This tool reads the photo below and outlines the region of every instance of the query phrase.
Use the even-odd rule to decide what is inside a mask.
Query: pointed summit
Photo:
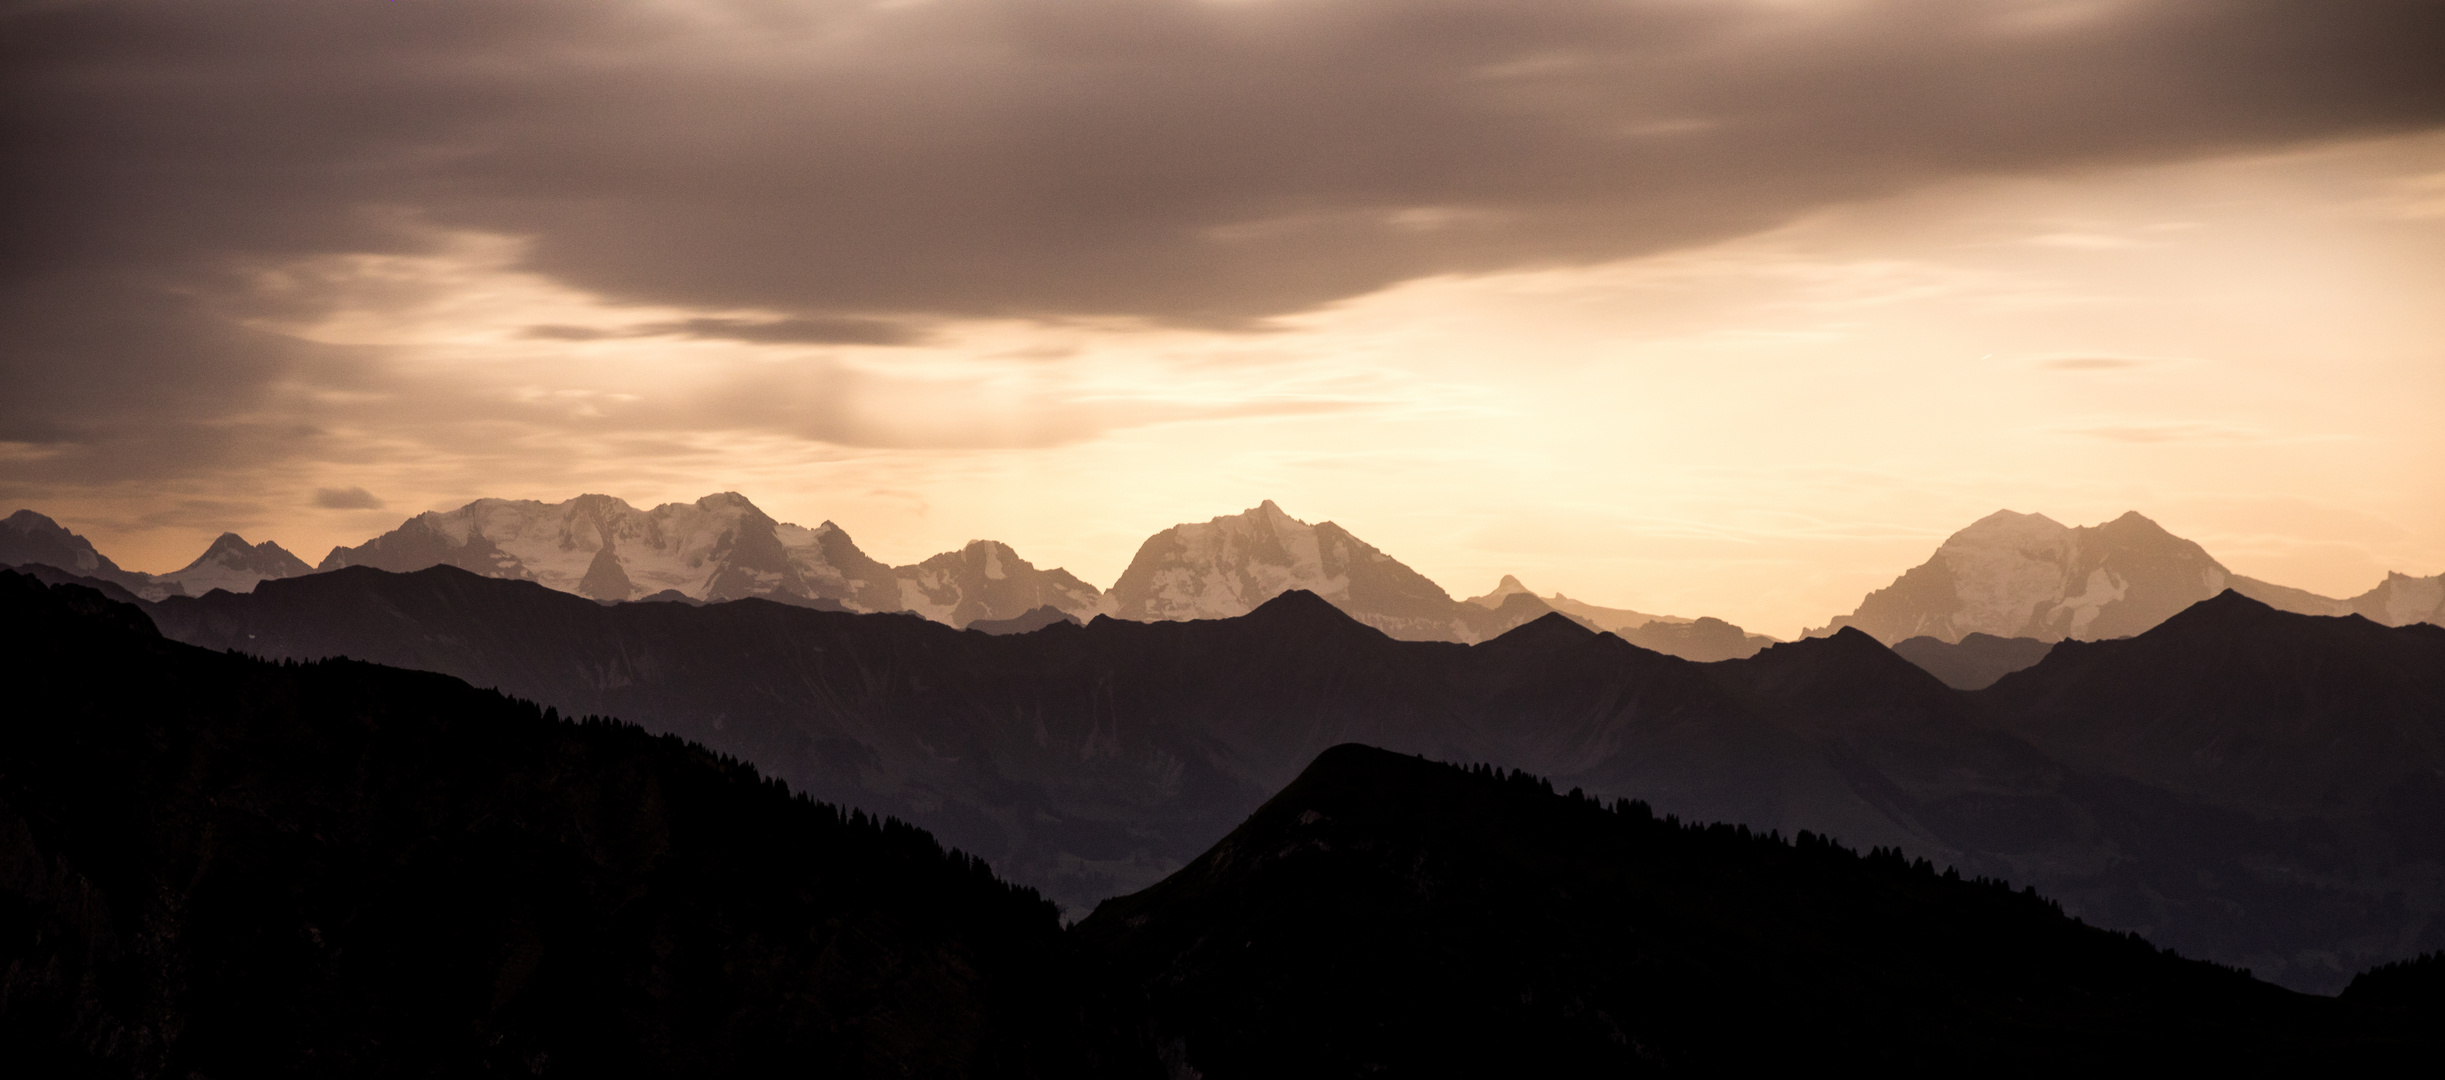
[[[236,532],[224,532],[217,537],[198,558],[181,570],[161,577],[164,581],[174,582],[188,595],[201,596],[215,588],[238,593],[251,592],[261,581],[299,576],[312,572],[312,568],[296,556],[271,541],[251,545]]]
[[[1500,580],[1494,589],[1487,593],[1479,596],[1468,598],[1467,602],[1491,609],[1499,608],[1508,597],[1519,594],[1536,595],[1513,576],[1506,573]]]

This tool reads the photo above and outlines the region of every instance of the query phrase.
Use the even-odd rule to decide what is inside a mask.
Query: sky
[[[1537,591],[1791,635],[1849,610],[1971,520],[2004,507],[2088,525],[2137,509],[2247,575],[2338,596],[2445,562],[2445,5],[2426,0],[891,0],[885,3],[364,0],[91,3],[15,0],[0,19],[0,504],[51,514],[130,569],[175,570],[224,529],[319,556],[469,499],[613,494],[641,506],[735,489],[782,521],[839,523],[874,557],[901,564],[983,537],[1108,585],[1151,532],[1275,501],[1297,518],[1335,521],[1464,597],[1514,573]]]

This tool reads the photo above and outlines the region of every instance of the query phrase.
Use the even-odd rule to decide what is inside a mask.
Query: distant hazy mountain
[[[903,609],[961,628],[979,620],[1000,621],[1023,617],[1038,608],[1047,607],[1089,619],[1095,614],[1102,592],[1062,569],[1039,570],[1006,545],[995,541],[975,540],[959,551],[939,554],[914,565],[895,568]]]
[[[1854,614],[1838,617],[1816,635],[1853,625],[1890,644],[1922,635],[1951,643],[1972,632],[2008,638],[2098,640],[2139,634],[2189,606],[2230,588],[2282,610],[2314,615],[2339,615],[2356,609],[2389,626],[2433,618],[2445,596],[2445,578],[2417,579],[2396,575],[2361,599],[2344,601],[2234,575],[2196,543],[2170,534],[2136,511],[2099,526],[2066,527],[2042,515],[1999,511],[1952,535],[1928,561],[1866,597]]]
[[[1768,636],[1748,633],[1737,626],[1713,617],[1689,618],[1653,615],[1629,610],[1605,608],[1568,598],[1559,593],[1539,597],[1512,576],[1504,575],[1494,590],[1465,602],[1494,609],[1514,596],[1530,597],[1593,628],[1614,633],[1643,648],[1699,662],[1707,662],[1748,657],[1778,640]]]
[[[1046,604],[1084,617],[1093,615],[1101,593],[1062,569],[1039,570],[1001,542],[981,541],[895,570],[868,556],[835,523],[810,528],[776,521],[734,492],[642,511],[610,496],[586,495],[557,504],[485,499],[449,512],[428,512],[356,548],[334,548],[319,569],[365,566],[402,573],[446,564],[488,576],[530,581],[598,600],[638,600],[669,592],[706,602],[758,597],[815,607],[864,612],[910,611],[959,627],[979,619],[1012,619]]]
[[[484,498],[453,511],[425,513],[356,548],[334,548],[317,569],[366,566],[403,573],[446,564],[487,576],[526,580],[600,600],[627,600],[673,589],[695,599],[722,600],[758,596],[858,611],[893,611],[902,607],[899,584],[889,568],[860,552],[845,533],[829,521],[812,529],[775,521],[739,494],[725,493],[641,511],[611,496],[585,495],[557,504]]]
[[[616,722],[575,723],[447,678],[347,661],[285,666],[163,641],[137,608],[0,572],[0,676],[13,696],[43,706],[0,711],[0,1059],[21,1077],[378,1076],[1160,1076],[1152,1047],[1065,940],[1054,907],[910,826],[803,800],[735,761]]]
[[[215,539],[205,552],[186,567],[174,573],[158,576],[158,580],[176,583],[185,595],[201,595],[216,588],[234,592],[249,592],[262,580],[292,577],[313,572],[313,568],[291,553],[270,541],[250,545],[236,533],[225,532]]]
[[[1489,606],[1456,601],[1440,586],[1329,521],[1312,525],[1293,518],[1269,500],[1241,514],[1175,526],[1148,538],[1104,599],[1103,612],[1134,621],[1174,621],[1242,616],[1292,589],[1313,593],[1363,623],[1401,640],[1482,641],[1554,609],[1522,591]]]
[[[2414,623],[2445,624],[2445,573],[2422,578],[2390,572],[2386,579],[2373,589],[2347,602],[2350,611],[2387,626],[2402,626]]]
[[[1535,594],[1512,575],[1504,575],[1493,590],[1483,595],[1468,598],[1466,602],[1491,609],[1499,607],[1509,596],[1524,594],[1535,598],[1552,609],[1576,617],[1599,630],[1616,632],[1642,626],[1651,622],[1688,623],[1691,619],[1673,616],[1652,615],[1631,610],[1607,608],[1572,599],[1558,593],[1547,596]]]
[[[1471,770],[1347,744],[1330,750],[1217,845],[1152,889],[1103,903],[1074,933],[1103,946],[1145,990],[1175,1076],[1251,1077],[1732,1075],[1863,1070],[1903,1075],[1974,1070],[2005,1075],[2061,1075],[2102,1063],[2193,1070],[2355,1071],[2407,1064],[2432,1052],[2438,1037],[2426,1018],[2395,1009],[2338,1007],[2066,918],[2059,906],[2000,882],[1970,881],[1885,850],[1864,856],[1805,833],[1793,839],[1656,819],[1646,805],[1562,795],[1528,774]]]
[[[1081,619],[1058,608],[1047,605],[1008,619],[981,619],[969,622],[964,628],[994,635],[1030,633],[1058,624],[1074,626],[1082,625]]]
[[[146,599],[157,599],[176,591],[176,585],[159,581],[150,575],[123,570],[82,536],[68,530],[49,517],[30,510],[19,510],[0,521],[0,566],[42,565],[111,583]]]
[[[2068,764],[2002,726],[1984,703],[2047,665],[1972,695],[1954,690],[1857,630],[1768,648],[1750,658],[1701,665],[1638,648],[1553,612],[1478,645],[1394,641],[1303,590],[1284,593],[1242,618],[1144,624],[1109,618],[1004,636],[962,632],[909,615],[846,615],[759,602],[599,604],[539,587],[439,567],[403,577],[359,568],[265,583],[253,594],[168,599],[151,607],[166,634],[202,646],[299,659],[341,654],[447,673],[576,712],[616,715],[740,756],[818,796],[909,817],[1077,911],[1111,894],[1142,888],[1197,856],[1328,746],[1349,741],[1531,770],[1601,795],[1642,797],[1664,812],[1887,846],[2042,888],[2090,923],[2142,932],[2185,953],[2249,966],[2292,987],[2334,992],[2358,969],[2445,945],[2445,923],[2420,874],[2445,874],[2432,839],[2385,839],[2417,815],[2347,817],[2309,827],[2198,791]],[[2311,726],[2324,700],[2357,701],[2305,667],[2219,670],[2229,689],[2200,697],[2203,709],[2232,697]],[[2131,683],[2119,673],[2056,704],[2013,704],[2015,726],[2097,709]],[[2235,629],[2272,654],[2294,649],[2304,622],[2276,619]],[[2362,668],[2336,666],[2337,677],[2391,687]],[[2400,774],[2389,764],[2368,779],[2381,792]],[[2371,648],[2370,663],[2403,663],[2397,649]],[[2359,624],[2380,635],[2436,632]]]
[[[1928,636],[1914,637],[1891,646],[1894,652],[1957,690],[1979,690],[1990,686],[2005,675],[2036,665],[2054,647],[2054,643],[2030,638],[2001,638],[1974,631],[1955,643]]]

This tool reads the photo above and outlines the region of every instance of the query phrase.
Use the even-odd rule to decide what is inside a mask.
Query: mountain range
[[[35,707],[0,714],[0,1055],[22,1072],[148,1079],[206,1075],[771,1075],[1181,1078],[1738,1073],[1788,1067],[2052,1075],[2098,1065],[2228,1071],[2404,1071],[2434,1060],[2435,954],[2364,971],[2341,1000],[2304,995],[2077,920],[2036,890],[1825,837],[1678,820],[1641,801],[1593,797],[1519,770],[1446,765],[1362,745],[1329,745],[1179,870],[1063,929],[1043,899],[907,823],[813,801],[744,762],[610,719],[577,720],[442,676],[353,661],[276,662],[165,641],[141,605],[0,571],[0,677]],[[1239,619],[1145,625],[1105,619],[1012,637],[961,633],[904,615],[849,615],[760,602],[601,604],[443,567],[403,576],[355,568],[267,586],[272,595],[337,581],[438,581],[602,612],[757,615],[1004,649],[1113,632],[1162,641],[1217,628],[1502,662],[1629,647],[1553,614],[1480,646],[1396,642],[1296,590]],[[1868,703],[1884,716],[1934,683],[1854,631],[1718,665],[1648,655],[1648,682],[1699,674],[1657,705],[1710,683],[1761,703],[1795,694]],[[2231,595],[2171,622],[2147,652],[2072,647],[2082,673],[2303,631],[2303,623]],[[2424,629],[2382,645],[2356,674],[2381,681]],[[252,599],[223,591],[156,610]],[[1713,674],[1763,660],[1767,667],[1726,682]]]
[[[2445,709],[2430,673],[2445,668],[2445,629],[2280,613],[2230,592],[2134,639],[2057,646],[2035,665],[1975,694],[1954,690],[1858,630],[1769,647],[1748,658],[1701,664],[1655,653],[1552,612],[1479,645],[1396,640],[1299,589],[1234,618],[1148,623],[1105,617],[1002,636],[953,629],[906,613],[853,615],[768,602],[603,604],[541,586],[437,567],[404,575],[354,568],[149,605],[150,617],[174,640],[272,658],[349,657],[448,674],[578,714],[612,714],[740,757],[816,797],[912,819],[1077,912],[1181,868],[1326,748],[1344,741],[1531,770],[1605,796],[1645,798],[1661,812],[1900,849],[1972,872],[2038,885],[2081,917],[2308,989],[2337,990],[2355,969],[2444,944],[2423,875],[2445,871],[2422,814],[2445,776],[2432,736]],[[2371,796],[2320,803],[2239,801],[2167,771],[2166,762],[2231,753],[2236,740],[2313,724],[2321,694],[2360,710],[2319,753],[2321,783],[2366,786]],[[2133,721],[2099,702],[2148,701],[2167,664],[2205,665],[2226,686],[2140,758],[2095,729]],[[2268,655],[2366,654],[2352,665],[2209,664],[2232,639]],[[2321,689],[2325,671],[2349,672],[2353,688]],[[2093,656],[2161,658],[2101,665]]]
[[[607,602],[649,599],[725,600],[755,597],[830,610],[915,613],[952,626],[1010,626],[1047,607],[1081,622],[1101,613],[1144,622],[1238,616],[1291,589],[1312,592],[1362,622],[1404,640],[1483,641],[1552,611],[1652,650],[1700,661],[1744,658],[1776,641],[1719,619],[1655,615],[1534,593],[1508,574],[1490,592],[1458,601],[1431,580],[1329,521],[1310,525],[1267,501],[1243,513],[1170,527],[1148,538],[1108,592],[1059,568],[1039,569],[1006,544],[982,539],[911,565],[892,568],[868,556],[832,521],[810,528],[777,521],[734,492],[641,510],[610,496],[584,495],[558,504],[485,498],[454,510],[423,513],[362,545],[333,548],[314,571],[363,565],[402,573],[446,564],[483,575],[522,580]],[[2386,625],[2445,621],[2445,576],[2392,575],[2363,595],[2343,601],[2231,574],[2203,550],[2135,512],[2096,527],[2067,528],[2041,515],[2000,511],[1951,536],[1932,557],[1812,636],[1854,625],[1890,645],[1918,636],[1953,644],[1972,634],[2046,641],[2130,636],[2228,587],[2285,611],[2323,615],[2357,613]],[[254,583],[308,573],[305,563],[276,546],[223,533],[195,563],[171,575],[124,572],[78,536],[38,513],[21,511],[0,522],[0,565],[48,565],[119,585],[142,599],[250,589]]]

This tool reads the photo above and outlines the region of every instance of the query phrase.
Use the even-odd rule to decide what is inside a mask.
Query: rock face
[[[1041,571],[1000,541],[974,540],[959,551],[941,553],[915,565],[895,568],[903,609],[961,628],[981,620],[998,622],[1024,617],[1039,608],[1050,607],[1074,616],[1093,618],[1102,592],[1060,568]]]
[[[1363,623],[1401,640],[1482,641],[1554,610],[1523,590],[1486,605],[1457,601],[1437,584],[1329,521],[1312,525],[1290,516],[1269,500],[1241,514],[1175,526],[1148,538],[1104,599],[1102,613],[1137,621],[1176,621],[1238,617],[1291,590],[1309,591]]]
[[[2373,589],[2345,603],[2348,610],[2386,626],[2403,626],[2415,623],[2445,624],[2445,573],[2421,578],[2390,572],[2386,579]]]
[[[260,581],[298,576],[313,572],[313,568],[293,554],[270,541],[251,545],[236,533],[224,532],[195,561],[175,573],[159,576],[159,580],[174,582],[185,595],[201,595],[216,588],[234,592],[250,592]]]

